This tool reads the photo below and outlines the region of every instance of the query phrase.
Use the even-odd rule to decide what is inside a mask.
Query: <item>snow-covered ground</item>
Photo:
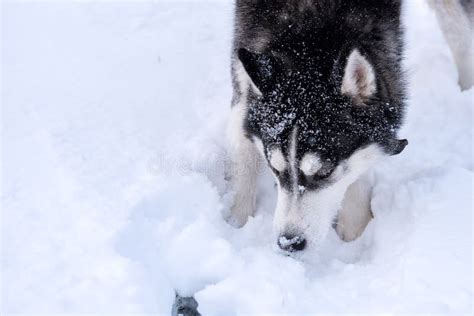
[[[454,63],[433,14],[422,0],[406,1],[407,52],[406,64],[410,93],[406,124],[400,135],[411,142],[403,154],[389,159],[378,166],[372,204],[375,217],[362,237],[353,243],[342,243],[332,232],[323,250],[301,261],[277,253],[270,229],[276,193],[270,176],[264,175],[260,187],[257,215],[242,229],[233,229],[221,218],[231,205],[228,185],[224,179],[225,129],[231,98],[229,60],[232,26],[232,4],[227,1],[83,2],[2,2],[1,121],[2,148],[1,233],[1,313],[68,313],[106,313],[111,314],[148,313],[169,315],[176,291],[182,296],[195,296],[203,315],[338,313],[421,313],[468,314],[472,313],[472,283],[473,105],[474,90],[460,93]]]

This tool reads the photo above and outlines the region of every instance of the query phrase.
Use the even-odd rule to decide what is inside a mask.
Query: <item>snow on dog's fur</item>
[[[344,240],[352,240],[361,234],[370,219],[370,189],[361,177],[382,157],[400,153],[408,143],[404,140],[397,140],[396,134],[402,120],[404,104],[404,85],[401,68],[402,45],[400,20],[401,4],[399,0],[379,0],[349,1],[328,0],[310,1],[305,0],[287,1],[238,0],[236,4],[236,23],[233,56],[234,97],[229,129],[229,147],[235,167],[232,182],[235,192],[235,199],[229,221],[241,227],[255,211],[257,169],[252,168],[260,155],[266,160],[276,179],[278,190],[278,200],[274,220],[276,240],[281,249],[289,252],[310,248],[317,249],[336,219],[338,233]]]

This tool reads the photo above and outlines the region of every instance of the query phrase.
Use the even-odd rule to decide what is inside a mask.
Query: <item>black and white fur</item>
[[[263,158],[274,174],[278,189],[278,198],[274,221],[277,242],[281,249],[289,252],[310,248],[317,249],[336,220],[337,233],[345,240],[353,240],[362,233],[371,217],[370,202],[371,187],[364,175],[380,158],[400,153],[407,144],[407,140],[397,140],[396,133],[403,119],[405,90],[401,62],[402,55],[401,0],[236,0],[234,45],[232,63],[234,94],[229,127],[229,145],[233,166],[232,184],[235,191],[235,198],[229,221],[237,226],[242,226],[255,211],[258,161]]]

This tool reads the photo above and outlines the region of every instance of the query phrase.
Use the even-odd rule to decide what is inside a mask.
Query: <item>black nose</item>
[[[281,249],[285,251],[290,252],[300,251],[304,249],[306,245],[306,240],[301,236],[284,235],[279,237],[278,241],[278,245]]]

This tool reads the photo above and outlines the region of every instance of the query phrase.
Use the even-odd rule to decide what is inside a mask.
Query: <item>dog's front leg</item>
[[[256,194],[257,178],[259,171],[260,158],[257,150],[254,144],[246,135],[244,129],[244,121],[247,110],[245,104],[236,104],[232,109],[229,125],[228,133],[229,145],[229,151],[231,159],[231,165],[230,180],[234,194],[234,202],[229,215],[228,222],[234,226],[241,227],[247,222],[249,216],[254,215],[256,206]]]
[[[371,206],[371,193],[372,189],[370,181],[362,177],[350,186],[346,192],[342,203],[342,207],[338,213],[336,230],[340,238],[345,241],[352,241],[359,237],[364,231],[367,225],[370,221],[372,217]]]

